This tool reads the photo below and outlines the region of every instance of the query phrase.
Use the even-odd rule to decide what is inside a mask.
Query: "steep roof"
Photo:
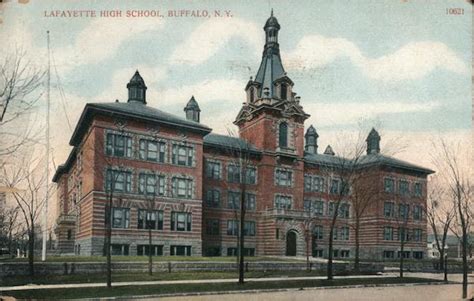
[[[204,137],[204,146],[213,147],[218,148],[224,150],[238,150],[247,151],[254,154],[260,155],[261,151],[252,144],[240,138],[228,136],[217,134],[210,133]]]
[[[200,123],[185,119],[149,106],[135,102],[115,102],[113,103],[88,103],[85,107],[79,121],[69,142],[72,145],[77,145],[81,140],[84,133],[88,126],[88,123],[95,114],[99,114],[113,116],[118,116],[132,118],[137,118],[141,120],[146,121],[165,124],[171,126],[179,127],[187,130],[197,132],[204,135],[212,131],[210,128]]]
[[[372,154],[370,155],[365,155],[359,158],[357,164],[357,168],[362,168],[372,166],[386,166],[412,171],[419,172],[425,174],[429,174],[434,173],[434,171],[414,164],[391,157],[379,154]],[[336,167],[346,166],[348,167],[353,164],[352,160],[332,155],[324,154],[313,154],[305,152],[304,157],[305,162],[312,164],[320,165],[324,165]]]

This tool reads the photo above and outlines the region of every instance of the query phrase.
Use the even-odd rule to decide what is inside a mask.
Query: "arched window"
[[[287,123],[283,122],[279,124],[279,146],[282,147],[288,147],[288,127]]]
[[[255,99],[255,92],[254,88],[250,88],[250,92],[249,90],[250,96],[250,103],[253,103]]]
[[[281,84],[281,88],[280,86],[281,92],[281,99],[286,100],[287,98],[288,88],[286,84]]]

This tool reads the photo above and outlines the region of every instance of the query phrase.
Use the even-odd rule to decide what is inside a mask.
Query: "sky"
[[[33,64],[45,68],[47,63],[46,30],[50,30],[51,60],[52,140],[54,165],[63,164],[71,148],[67,143],[86,102],[127,101],[126,85],[137,69],[146,81],[148,105],[184,117],[183,108],[193,94],[201,107],[201,121],[215,132],[224,134],[234,127],[232,123],[245,99],[244,87],[251,76],[255,76],[260,63],[264,42],[263,26],[272,8],[281,26],[279,41],[283,63],[305,110],[311,117],[305,122],[305,128],[312,124],[319,133],[319,145],[323,149],[330,143],[337,153],[339,133],[355,134],[361,124],[368,126],[376,125],[382,136],[382,149],[387,142],[405,146],[397,157],[432,168],[430,143],[439,137],[470,141],[472,121],[471,69],[472,41],[471,6],[464,0],[430,1],[425,0],[301,1],[211,1],[44,1],[12,0],[0,5],[0,26],[1,54],[20,47],[26,51]],[[162,17],[127,17],[126,12],[131,11],[158,11]],[[96,17],[61,17],[57,14],[84,11],[95,11]],[[122,17],[100,17],[100,11],[121,11]],[[39,116],[45,112],[45,99],[38,107]],[[36,118],[38,128],[44,127],[42,118]],[[213,17],[217,9],[224,17]],[[188,16],[175,16],[187,12]]]

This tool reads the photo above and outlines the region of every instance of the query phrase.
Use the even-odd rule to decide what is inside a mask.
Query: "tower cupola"
[[[372,128],[366,140],[367,144],[367,153],[368,155],[372,154],[376,154],[380,153],[380,142],[381,138],[378,132],[373,128]]]
[[[201,111],[197,102],[194,97],[193,95],[190,100],[188,102],[184,110],[186,114],[186,119],[191,120],[196,122],[200,122],[200,111]]]
[[[311,125],[310,126],[306,132],[305,137],[305,151],[312,154],[317,154],[317,150],[318,146],[317,143],[317,139],[319,136],[317,133],[315,128]]]
[[[128,102],[135,102],[139,103],[146,104],[146,92],[147,88],[143,79],[139,73],[139,71],[137,70],[127,85],[128,93]]]

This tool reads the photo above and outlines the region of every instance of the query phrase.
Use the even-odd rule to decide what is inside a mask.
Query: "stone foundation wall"
[[[35,271],[36,275],[56,275],[79,274],[93,274],[106,272],[106,263],[79,262],[73,263],[41,263],[35,263]],[[233,262],[157,262],[152,265],[155,272],[205,271],[237,271],[237,265]],[[306,270],[306,262],[248,262],[245,267],[250,271],[263,271],[278,270],[282,271],[301,270]],[[0,263],[0,277],[28,275],[28,263]],[[148,262],[112,262],[112,268],[113,272],[148,272]],[[368,273],[373,273],[382,272],[384,268],[382,264],[367,264],[363,263],[361,266],[361,272]],[[352,271],[352,264],[348,263],[334,263],[334,270],[337,272]],[[312,269],[317,270],[326,271],[326,263],[312,263]]]

